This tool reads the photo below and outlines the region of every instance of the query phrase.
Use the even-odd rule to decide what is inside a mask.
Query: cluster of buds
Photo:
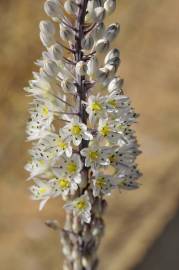
[[[134,110],[128,97],[123,93],[123,80],[116,74],[120,63],[120,53],[118,49],[111,48],[112,41],[116,38],[121,29],[117,22],[108,26],[104,23],[106,16],[114,12],[116,7],[116,0],[69,0],[65,1],[55,0],[47,0],[44,5],[45,12],[52,20],[40,21],[40,38],[45,48],[41,58],[36,61],[39,71],[33,73],[33,77],[25,91],[34,98],[29,108],[30,116],[27,126],[27,139],[33,142],[32,148],[29,152],[31,156],[31,160],[25,167],[30,174],[29,179],[34,181],[31,191],[33,200],[40,200],[40,208],[41,210],[49,199],[60,197],[65,201],[64,207],[67,213],[66,227],[62,230],[62,242],[64,246],[64,253],[67,259],[64,269],[97,269],[97,261],[95,251],[99,244],[104,228],[102,216],[106,206],[104,196],[111,194],[113,189],[130,190],[139,187],[138,180],[140,174],[135,163],[136,158],[140,152],[135,136],[135,132],[131,129],[131,125],[136,122],[137,115]]]

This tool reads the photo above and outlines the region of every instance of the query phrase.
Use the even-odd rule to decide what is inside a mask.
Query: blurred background
[[[167,0],[120,0],[115,14],[110,17],[110,21],[119,21],[121,25],[121,33],[114,45],[121,49],[122,63],[119,72],[125,80],[125,91],[132,98],[134,107],[141,115],[139,122],[136,126],[138,137],[143,153],[138,161],[143,174],[141,189],[133,192],[116,193],[108,199],[109,205],[105,219],[107,228],[105,237],[100,250],[101,262],[101,269],[108,270],[158,270],[179,269],[179,257],[177,251],[179,247],[179,151],[178,147],[179,129],[179,82],[178,78],[179,62],[179,2]],[[5,270],[61,270],[62,260],[58,236],[55,232],[49,230],[44,224],[46,219],[55,218],[63,222],[64,214],[59,201],[50,202],[42,213],[38,213],[38,204],[30,201],[28,191],[29,184],[25,181],[27,176],[23,168],[28,157],[26,152],[29,146],[25,141],[25,130],[28,100],[22,89],[27,85],[27,81],[32,78],[31,73],[35,68],[33,62],[40,56],[42,49],[38,35],[38,25],[40,20],[46,18],[42,8],[43,0],[0,0],[0,7],[0,143],[0,240],[0,269]]]

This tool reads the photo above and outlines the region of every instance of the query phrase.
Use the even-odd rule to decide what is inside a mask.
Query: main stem
[[[91,223],[82,225],[79,219],[71,214],[67,213],[66,222],[65,227],[62,233],[61,239],[63,246],[63,252],[66,258],[64,265],[64,270],[96,270],[98,266],[97,250],[104,230],[104,225],[103,221],[102,216],[106,203],[102,198],[94,198],[90,188],[90,180],[89,169],[85,167],[85,161],[83,157],[81,157],[84,165],[81,173],[83,180],[86,184],[86,187],[81,191],[79,195],[83,194],[86,189],[91,197],[92,205],[92,216]],[[81,0],[81,2],[76,22],[76,35],[74,48],[75,52],[75,61],[78,62],[83,60],[82,40],[85,36],[85,18],[88,0]],[[86,108],[83,101],[86,101],[88,89],[85,76],[76,75],[76,80],[78,92],[78,96],[80,116],[82,123],[87,124],[88,116],[86,112]],[[80,150],[88,146],[88,141],[83,140],[80,146]]]

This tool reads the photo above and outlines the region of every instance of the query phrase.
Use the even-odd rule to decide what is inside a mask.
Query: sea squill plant
[[[134,110],[128,97],[123,93],[123,80],[116,74],[120,63],[120,51],[116,48],[111,48],[111,44],[121,30],[118,22],[107,26],[103,23],[106,17],[114,12],[116,8],[116,0],[69,0],[65,1],[55,0],[47,0],[44,5],[44,10],[51,20],[40,21],[40,38],[45,48],[41,58],[35,62],[40,70],[33,73],[33,77],[25,91],[34,98],[29,108],[30,116],[27,126],[27,140],[33,142],[30,152],[31,160],[25,167],[30,174],[29,180],[35,181],[30,189],[34,200],[40,200],[40,211],[49,199],[60,197],[65,201],[66,221],[64,227],[61,231],[61,241],[65,257],[64,270],[95,270],[98,266],[97,250],[104,232],[103,214],[106,208],[105,196],[111,194],[113,189],[126,190],[136,189],[139,185],[137,181],[140,175],[135,163],[136,157],[140,153],[134,132],[131,128],[132,124],[136,122],[137,115]],[[58,228],[57,222],[50,221],[46,222],[50,227]]]

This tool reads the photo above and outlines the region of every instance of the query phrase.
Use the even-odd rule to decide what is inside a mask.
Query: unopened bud
[[[94,41],[93,37],[91,35],[87,35],[82,41],[82,48],[86,50],[89,50],[93,47]]]
[[[103,37],[105,30],[105,26],[103,22],[102,22],[96,26],[93,32],[93,38],[96,40],[101,39]]]
[[[95,21],[102,22],[104,20],[105,16],[105,9],[102,7],[98,7],[94,9],[94,12],[92,16]]]
[[[74,31],[73,30],[69,28],[65,25],[62,23],[60,25],[60,37],[65,41],[69,41],[73,42],[75,39]]]
[[[110,92],[117,91],[121,89],[123,85],[123,80],[117,77],[115,78],[113,78],[110,82],[108,86],[108,91]]]
[[[75,261],[73,267],[74,270],[83,270],[83,265],[82,267],[81,259],[79,259]]]
[[[53,18],[53,17],[57,18],[61,16],[62,14],[61,8],[60,4],[58,0],[47,0],[44,5],[44,9],[47,15]]]
[[[119,23],[113,23],[115,24],[111,24],[107,29],[105,33],[105,38],[111,42],[112,41],[116,38],[120,30],[120,26]]]
[[[48,49],[51,58],[56,61],[61,60],[63,56],[63,50],[62,46],[61,46],[57,43],[53,45],[49,48],[49,51]]]
[[[40,39],[42,43],[45,47],[49,47],[55,42],[54,38],[50,35],[48,35],[42,32],[40,32]]]
[[[120,53],[118,49],[113,49],[109,51],[105,58],[104,63],[107,64],[113,64],[115,60],[115,59],[119,59]]]
[[[90,76],[95,75],[98,69],[98,61],[96,56],[92,56],[94,57],[90,57],[92,58],[88,61],[87,65],[88,71],[87,69],[87,74]]]
[[[56,220],[47,220],[46,222],[45,220],[45,225],[50,228],[54,230],[60,230],[60,225],[58,221]]]
[[[100,82],[103,82],[107,80],[109,76],[109,70],[104,67],[105,68],[100,68],[97,73],[97,77]]]
[[[52,77],[57,75],[58,71],[58,67],[56,63],[52,61],[46,61],[44,65],[44,70],[48,75]]]
[[[113,13],[115,11],[116,7],[116,0],[106,0],[104,4],[104,8],[107,14],[109,15]]]
[[[80,76],[84,76],[87,72],[87,65],[84,61],[80,61],[76,64],[75,71],[76,69],[76,74]]]
[[[45,20],[41,21],[39,25],[40,31],[46,34],[46,33],[53,36],[55,33],[55,29],[54,24],[50,21],[43,21]]]
[[[64,92],[69,93],[76,93],[77,92],[76,85],[75,87],[74,82],[69,79],[65,79],[67,80],[63,80],[61,83],[61,86]]]
[[[110,45],[108,40],[104,39],[101,39],[97,41],[95,45],[95,48],[96,52],[103,53],[107,52],[109,48],[109,44]]]
[[[75,15],[78,9],[78,6],[76,4],[73,0],[67,0],[64,4],[64,8],[67,13],[73,15],[74,13]]]

